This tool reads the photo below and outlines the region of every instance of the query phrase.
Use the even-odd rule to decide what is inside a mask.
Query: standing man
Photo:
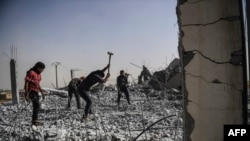
[[[118,97],[117,102],[119,106],[121,95],[121,94],[123,91],[125,95],[127,100],[128,104],[130,104],[129,92],[127,87],[128,85],[128,74],[125,74],[123,69],[122,71],[121,69],[120,74],[117,78],[117,83],[118,93]]]
[[[143,65],[143,70],[142,70],[140,75],[138,77],[138,84],[142,84],[142,83],[144,80],[144,82],[148,80],[152,77],[152,75],[146,66]],[[142,82],[142,78],[143,80]]]
[[[25,79],[25,99],[27,100],[31,100],[33,107],[32,121],[32,125],[33,125],[37,126],[42,124],[42,123],[38,121],[39,103],[39,92],[41,92],[43,100],[44,98],[44,94],[40,86],[41,76],[41,74],[45,68],[45,67],[44,63],[40,62],[38,62],[28,71],[27,71]]]
[[[78,78],[74,78],[69,82],[68,87],[68,104],[67,108],[71,108],[71,100],[74,93],[76,100],[77,104],[77,108],[80,109],[81,109],[81,105],[80,98],[77,88],[80,84],[81,82],[82,81],[86,78],[82,76],[83,77]]]
[[[110,76],[110,75],[108,72],[105,78],[103,77],[105,76],[104,72],[108,69],[110,65],[108,64],[106,67],[101,70],[97,70],[92,72],[83,80],[78,88],[78,91],[81,97],[86,101],[85,112],[82,119],[87,120],[88,114],[92,114],[91,108],[92,102],[90,95],[90,88],[96,84],[99,83],[103,83],[107,82],[107,81]]]

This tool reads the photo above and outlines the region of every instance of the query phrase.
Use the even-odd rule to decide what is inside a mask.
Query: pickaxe
[[[109,56],[109,61],[108,74],[110,71],[110,67],[111,55],[113,55],[113,53],[111,52],[107,52],[107,53]]]

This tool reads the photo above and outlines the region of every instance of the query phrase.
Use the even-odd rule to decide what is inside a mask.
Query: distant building
[[[0,100],[3,101],[7,101],[12,100],[12,92],[10,91],[0,91]],[[19,91],[19,95],[22,100],[24,97],[24,89],[20,89]]]
[[[0,92],[0,100],[11,100],[12,98],[12,94],[9,90],[9,92]]]

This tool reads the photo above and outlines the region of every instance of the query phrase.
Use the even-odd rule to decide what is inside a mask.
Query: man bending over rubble
[[[31,101],[33,105],[32,125],[37,126],[42,124],[42,123],[38,121],[39,103],[39,94],[37,93],[41,92],[43,100],[44,98],[44,94],[40,86],[41,76],[41,74],[45,68],[45,67],[44,63],[40,62],[37,62],[34,67],[33,67],[28,71],[27,72],[25,79],[25,99],[27,100],[31,100]]]
[[[78,91],[81,97],[86,101],[85,112],[83,116],[83,120],[87,120],[88,114],[92,114],[91,108],[92,102],[91,98],[89,94],[90,94],[90,88],[93,86],[97,83],[105,83],[108,79],[110,76],[110,75],[108,72],[105,78],[103,77],[105,76],[104,72],[108,69],[110,65],[108,64],[106,67],[101,70],[97,70],[90,73],[81,83],[78,88]]]
[[[81,83],[81,81],[85,79],[85,77],[81,76],[83,77],[78,78],[74,78],[69,82],[68,87],[68,105],[67,107],[68,109],[71,108],[71,100],[74,93],[76,100],[77,104],[77,108],[80,109],[81,109],[81,105],[80,98],[77,88]]]
[[[123,91],[125,95],[127,100],[128,104],[130,104],[129,92],[127,87],[128,85],[128,78],[127,80],[128,74],[125,74],[123,69],[122,71],[121,69],[120,74],[117,78],[117,82],[118,94],[117,103],[119,106],[121,95],[121,94]]]

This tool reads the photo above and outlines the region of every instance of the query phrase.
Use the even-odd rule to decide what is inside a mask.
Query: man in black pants
[[[71,100],[74,93],[76,100],[77,104],[77,108],[80,109],[81,109],[81,107],[80,103],[81,105],[79,93],[78,92],[77,87],[80,85],[81,81],[85,79],[84,77],[79,77],[81,78],[74,78],[69,82],[68,87],[68,104],[67,108],[71,108]]]
[[[130,104],[129,92],[127,86],[128,86],[128,82],[127,77],[128,75],[125,74],[123,69],[122,71],[121,69],[120,74],[117,78],[117,83],[118,93],[118,97],[117,102],[119,106],[121,95],[121,94],[123,91],[125,95],[127,100],[128,104]]]
[[[88,114],[90,114],[92,113],[91,108],[92,102],[91,98],[89,94],[90,94],[90,88],[96,84],[97,83],[105,83],[108,79],[110,76],[110,75],[108,72],[105,78],[103,77],[105,76],[104,72],[108,69],[110,65],[108,64],[106,67],[101,70],[97,70],[90,73],[81,83],[78,88],[78,91],[81,97],[86,101],[85,112],[82,119],[87,120]]]

